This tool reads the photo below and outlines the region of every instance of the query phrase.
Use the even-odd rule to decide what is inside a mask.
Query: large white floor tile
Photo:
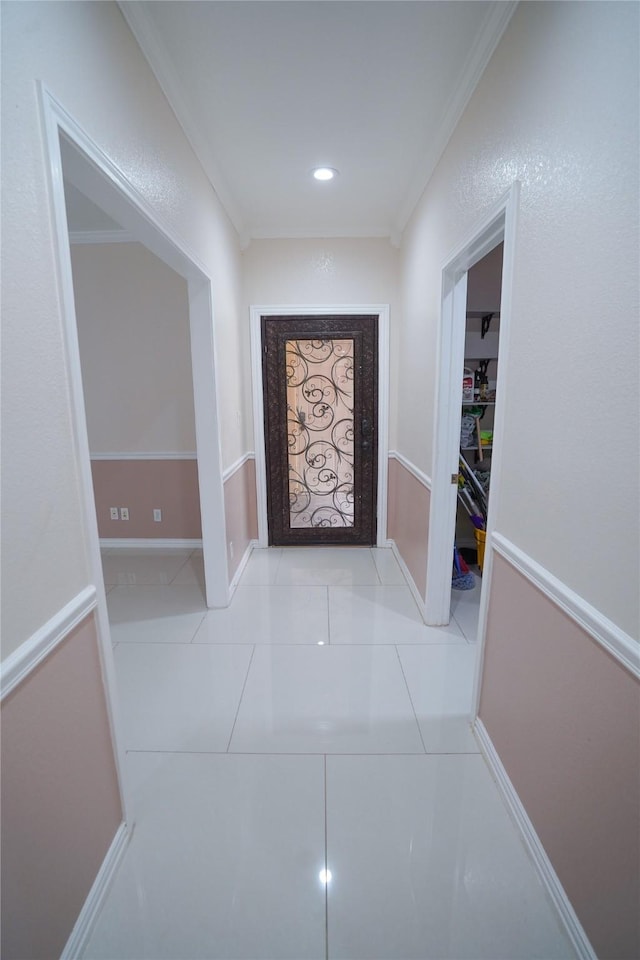
[[[258,757],[155,754],[130,757],[135,770],[137,825],[122,865],[112,885],[85,952],[85,960],[201,960],[242,958],[249,960],[325,958],[325,890],[318,877],[325,865],[323,759],[318,757]]]
[[[371,552],[378,574],[381,583],[385,584],[400,585],[406,585],[406,580],[391,548],[372,548]]]
[[[430,753],[479,753],[479,748],[470,728],[470,724],[477,646],[466,644],[398,647],[398,653],[420,727],[426,751]]]
[[[477,633],[479,609],[482,580],[480,576],[476,575],[474,589],[466,591],[452,589],[451,596],[451,611],[454,618],[469,642],[475,642],[477,638]]]
[[[139,644],[127,643],[118,645],[114,653],[126,750],[223,751],[227,749],[253,648],[245,646],[211,646],[187,644]]]
[[[345,587],[329,587],[330,641],[337,644],[388,644],[467,643],[461,631],[454,622],[445,628],[425,626],[408,586],[380,584]]]
[[[330,547],[288,547],[282,549],[282,555],[275,582],[281,584],[378,584],[380,580],[369,548],[349,547]]]
[[[419,731],[395,649],[391,647],[336,647],[328,646],[256,647],[229,749],[240,752],[364,753],[405,752],[423,752]]]
[[[275,583],[279,565],[281,560],[282,552],[281,548],[255,548],[252,552],[242,574],[241,584],[263,585]]]
[[[522,958],[567,958],[575,956],[549,905],[544,892],[481,756],[420,757],[327,757],[327,864],[332,877],[328,889],[328,955],[331,960],[404,960],[410,958],[441,960],[518,960]]]
[[[112,638],[113,642],[152,642],[189,643],[195,635],[207,611],[202,589],[195,584],[176,586],[118,586],[108,594],[107,603]]]
[[[118,550],[113,549],[101,555],[105,585],[136,585],[169,584],[187,561],[191,551],[187,549],[163,550],[132,550],[128,549]]]
[[[171,582],[174,585],[198,584],[201,588],[204,595],[204,561],[201,549],[192,553],[177,573]]]
[[[204,619],[194,639],[194,643],[243,643],[324,644],[328,642],[328,605],[327,588],[323,586],[288,586],[276,585],[266,586],[241,584],[236,590],[230,607],[224,610],[211,610]]]

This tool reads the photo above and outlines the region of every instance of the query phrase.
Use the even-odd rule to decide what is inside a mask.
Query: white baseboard
[[[202,539],[178,539],[142,538],[100,538],[100,545],[101,549],[137,549],[141,550],[154,549],[193,549],[202,548]]]
[[[597,960],[596,955],[560,881],[527,813],[514,787],[482,721],[478,717],[474,724],[474,730],[482,752],[510,813],[537,871],[541,881],[557,912],[561,923],[569,938],[579,960]]]
[[[130,834],[125,823],[122,823],[118,829],[86,899],[59,960],[78,960],[82,955],[86,947],[96,920],[116,871],[127,847]]]
[[[426,624],[425,613],[425,604],[424,599],[421,595],[404,560],[401,555],[397,545],[393,539],[387,541],[386,546],[391,548],[394,555],[400,567],[409,588],[418,607],[421,616]]]
[[[96,587],[90,584],[68,603],[3,661],[1,667],[1,681],[0,700],[6,696],[68,636],[70,632],[84,620],[97,605]]]
[[[259,546],[259,540],[251,540],[248,545],[235,573],[229,587],[229,601],[231,601],[249,559],[254,549]]]

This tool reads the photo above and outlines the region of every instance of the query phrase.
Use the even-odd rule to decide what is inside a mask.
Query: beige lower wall
[[[255,461],[250,457],[224,483],[225,514],[229,578],[232,579],[251,541],[257,539],[258,535]]]
[[[2,953],[3,960],[53,960],[61,953],[123,817],[102,680],[95,621],[91,614],[65,638],[54,650],[2,703]]]
[[[636,960],[640,954],[640,683],[590,636],[503,558],[494,554],[479,715],[598,956],[610,960]]]
[[[394,457],[389,457],[387,537],[394,541],[401,556],[420,594],[424,599],[426,588],[426,576],[430,499],[430,493],[426,486],[422,483]]]
[[[100,538],[202,539],[197,461],[193,459],[139,459],[92,460],[92,474]],[[111,506],[129,508],[129,521],[109,519]],[[162,522],[153,521],[153,511],[156,507],[162,509]]]

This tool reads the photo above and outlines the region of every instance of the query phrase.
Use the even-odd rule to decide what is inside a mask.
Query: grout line
[[[331,631],[330,608],[330,589],[329,585],[326,586],[327,596],[327,642],[330,646],[331,642]]]
[[[204,613],[199,623],[189,642],[194,645],[195,638],[199,632],[208,614]],[[196,645],[201,645],[200,643]]]
[[[411,695],[408,683],[397,646],[396,647],[396,653],[399,664],[405,684],[407,692],[414,715],[424,752],[426,755],[427,752],[416,710]]]
[[[169,582],[169,585],[173,585],[176,578],[183,568],[188,564],[191,557],[193,553],[189,553],[184,560],[183,564],[179,567],[174,576]]]
[[[193,750],[183,750],[155,748],[127,748],[125,752],[129,754],[160,754],[179,755],[240,757],[244,756],[263,757],[326,757],[339,757],[343,758],[352,757],[371,757],[375,758],[392,757],[414,757],[418,758],[448,756],[482,756],[480,749],[476,751],[445,751],[422,753],[393,752],[389,753],[365,753],[359,752],[341,753],[295,752],[261,751]]]
[[[229,753],[231,742],[235,729],[247,682],[256,647],[254,646],[249,661],[237,708],[227,746],[226,752]]]
[[[327,756],[325,753],[323,765],[324,773],[324,854],[325,876],[327,876],[328,866],[328,825],[327,802]],[[328,916],[329,896],[329,882],[325,882],[325,960],[329,960],[329,920]]]

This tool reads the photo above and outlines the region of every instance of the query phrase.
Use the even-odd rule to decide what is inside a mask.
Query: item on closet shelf
[[[475,418],[471,412],[466,412],[462,415],[461,424],[460,446],[464,449],[467,449],[473,446],[473,436],[475,428]]]
[[[453,559],[452,588],[460,590],[469,590],[475,588],[475,578],[473,573],[469,569],[467,565],[460,555],[454,544]]]
[[[476,540],[477,552],[477,560],[480,571],[482,573],[484,564],[484,560],[486,537],[486,531],[477,529],[474,531]]]
[[[480,425],[480,416],[475,417],[476,432],[478,447],[478,460],[483,461],[482,441]]]
[[[483,430],[480,432],[481,440],[483,446],[491,445],[493,442],[493,430]]]
[[[472,370],[465,367],[463,371],[462,399],[466,402],[474,400],[474,375]]]
[[[487,498],[482,486],[478,480],[464,456],[460,453],[459,460],[459,471],[462,477],[464,483],[468,484],[473,496],[477,501],[480,507],[480,511],[486,523],[488,507]]]

